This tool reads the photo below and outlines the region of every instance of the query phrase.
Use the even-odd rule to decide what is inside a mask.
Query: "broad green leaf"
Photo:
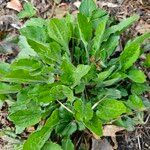
[[[46,31],[44,27],[34,26],[26,26],[28,27],[24,27],[20,29],[20,31],[21,35],[26,37],[28,40],[28,38],[34,40],[36,40],[42,42],[46,42],[47,38],[47,36]]]
[[[24,59],[20,59],[16,60],[11,64],[11,68],[14,70],[19,70],[19,69],[31,71],[34,71],[42,67],[42,65],[40,61],[32,58],[29,59],[25,58]]]
[[[35,109],[30,109],[20,110],[16,112],[9,115],[10,120],[13,121],[14,124],[21,127],[28,127],[33,125],[39,122],[41,118],[41,111],[40,109],[35,107]]]
[[[137,83],[133,83],[131,86],[131,90],[132,94],[140,95],[147,91],[150,91],[150,86],[148,84],[144,83],[143,84]]]
[[[135,94],[134,94],[132,95],[131,95],[126,103],[127,106],[134,110],[136,110],[141,111],[145,109],[145,107],[141,98]]]
[[[42,27],[46,25],[47,20],[46,20],[42,18],[30,18],[32,19],[28,19],[24,24],[23,27],[32,26],[37,26],[42,28]]]
[[[102,132],[103,128],[102,130],[102,124],[99,118],[95,115],[94,115],[92,119],[87,122],[85,122],[86,127],[90,130],[90,131],[98,136],[102,136]]]
[[[65,22],[64,22],[61,20],[54,18],[53,19],[52,18],[48,24],[48,33],[49,37],[57,42],[62,46],[63,46],[64,50],[69,54],[70,53],[69,50],[68,46],[71,36],[71,32],[68,28],[68,27]]]
[[[136,45],[130,45],[132,46],[128,46],[127,49],[125,46],[125,48],[121,54],[120,59],[121,66],[123,70],[126,70],[132,66],[133,64],[138,58],[140,54],[140,46]]]
[[[115,68],[115,66],[113,66],[107,70],[102,72],[98,74],[98,76],[95,80],[97,81],[95,82],[99,82],[98,83],[103,81],[109,77],[114,70]]]
[[[36,52],[31,48],[27,41],[26,37],[20,35],[19,37],[19,41],[18,44],[21,50],[18,55],[17,58],[18,59],[19,59],[22,58],[20,59],[25,58],[30,58],[32,56],[37,56]]]
[[[0,82],[0,94],[6,94],[13,93],[17,93],[21,88],[21,86],[19,85],[12,85],[5,83]]]
[[[62,142],[62,146],[63,150],[74,150],[74,146],[72,142],[68,137],[67,139],[63,139]]]
[[[144,72],[140,71],[142,70],[135,69],[131,69],[133,70],[130,70],[128,74],[128,78],[137,83],[144,83],[146,80],[146,76],[145,76]]]
[[[52,142],[49,142],[45,143],[45,144],[42,149],[43,150],[63,150],[60,145],[57,144]]]
[[[123,31],[133,24],[133,23],[139,19],[139,16],[138,15],[134,15],[120,22],[119,24],[109,27],[106,31],[104,35],[104,40],[107,40],[110,35],[117,32],[121,33]]]
[[[10,64],[0,61],[0,77],[7,73],[9,73],[10,69]]]
[[[94,0],[83,0],[80,6],[79,11],[79,12],[83,14],[87,17],[90,17],[91,16],[93,11],[97,8],[96,3],[95,4]]]
[[[98,110],[96,112],[97,116],[102,120],[107,121],[109,121],[116,118],[120,116],[121,114],[126,113],[126,107],[122,101],[120,101],[113,99],[105,99],[105,100],[101,102],[98,106]]]
[[[148,38],[150,38],[150,33],[146,33],[136,38],[133,41],[129,41],[126,45],[122,53],[121,54],[120,59],[121,65],[123,70],[125,70],[131,67],[133,64],[138,58],[140,54],[140,47],[144,40]]]
[[[78,26],[80,37],[85,46],[86,47],[92,35],[92,25],[91,24],[85,16],[79,13],[77,17],[78,21]]]
[[[73,75],[74,77],[74,82],[73,87],[74,87],[79,84],[80,84],[80,82],[83,76],[84,77],[87,73],[88,75],[89,70],[90,72],[91,66],[87,65],[83,65],[81,64],[79,65],[78,65]]]
[[[59,122],[59,116],[57,108],[56,110],[54,110],[52,114],[47,120],[44,126],[38,131],[36,131],[29,136],[27,140],[24,144],[23,146],[23,150],[41,150],[41,149],[45,143],[48,139],[51,133],[54,128]]]
[[[61,82],[66,85],[72,85],[74,82],[74,78],[73,73],[74,75],[75,68],[72,63],[66,60],[63,60],[61,67],[63,73],[62,74],[60,77]]]
[[[78,94],[83,92],[85,88],[85,84],[83,83],[80,84],[75,87],[75,93]]]
[[[24,8],[18,15],[19,18],[21,19],[25,18],[29,18],[35,16],[36,12],[34,6],[33,7],[32,3],[26,2],[23,7]]]
[[[89,121],[93,116],[93,112],[92,107],[90,103],[86,103],[86,105],[81,99],[77,99],[74,103],[75,115],[76,120],[80,121],[85,122]]]
[[[108,16],[105,16],[101,21],[96,29],[95,34],[93,41],[93,43],[92,48],[91,55],[95,55],[96,53],[99,49],[102,42],[102,40],[105,29],[108,18]]]
[[[103,21],[103,19],[107,17],[104,15],[107,15],[106,11],[98,8],[99,9],[94,9],[96,10],[92,11],[92,14],[90,18],[90,22],[91,22],[94,29],[96,29],[99,25],[102,19]]]
[[[19,83],[44,83],[48,82],[48,80],[41,76],[31,76],[29,72],[26,70],[16,70],[12,71],[2,77],[0,77],[0,81],[10,82]]]

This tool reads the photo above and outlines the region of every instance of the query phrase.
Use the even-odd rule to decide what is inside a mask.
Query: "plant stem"
[[[68,111],[73,114],[73,112],[67,107],[62,103],[61,102],[57,100],[58,103],[64,108]]]
[[[104,97],[97,102],[92,106],[92,109],[94,109],[98,106],[100,102],[104,100],[107,96],[106,94]]]

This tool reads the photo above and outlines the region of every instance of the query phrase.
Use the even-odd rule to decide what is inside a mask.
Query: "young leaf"
[[[68,137],[67,139],[63,139],[62,142],[62,146],[63,150],[74,150],[74,146],[72,142]]]
[[[141,98],[135,94],[131,95],[126,103],[127,106],[134,110],[136,110],[141,111],[145,109],[145,107],[143,103]]]
[[[99,49],[102,42],[103,35],[105,30],[106,24],[108,20],[108,16],[105,16],[105,18],[104,16],[102,20],[101,18],[101,21],[96,29],[95,34],[93,41],[92,49],[91,54],[91,55],[95,55],[96,53]]]
[[[21,90],[21,86],[19,85],[12,85],[0,82],[0,94],[7,94],[12,93],[16,93]]]
[[[26,2],[23,7],[25,9],[21,11],[18,15],[18,16],[20,19],[33,17],[36,13],[34,6],[33,7],[32,3]]]
[[[92,35],[92,25],[91,24],[85,16],[79,13],[77,17],[78,21],[78,25],[80,37],[85,46],[87,46],[88,42],[90,39]]]
[[[128,74],[128,78],[137,83],[144,83],[146,80],[146,76],[145,76],[144,72],[140,71],[142,70],[135,69],[131,69],[133,70],[130,70]]]
[[[85,121],[86,122],[90,120],[93,116],[93,111],[90,103],[84,104],[82,100],[80,99],[79,99],[75,101],[74,104],[75,114],[75,118],[79,121],[83,121],[81,122]]]
[[[81,4],[79,9],[80,13],[84,14],[86,17],[90,17],[91,16],[93,11],[97,8],[96,3],[95,4],[94,0],[83,0],[83,2]]]
[[[96,112],[97,116],[101,119],[105,121],[111,121],[109,120],[114,119],[120,116],[121,114],[126,113],[126,107],[123,103],[123,102],[117,100],[111,99],[107,99],[103,101],[99,104],[98,109]]]
[[[104,36],[104,40],[107,40],[110,35],[117,32],[121,33],[123,31],[133,24],[133,23],[139,19],[139,16],[138,15],[134,15],[124,20],[118,24],[110,27],[106,30]]]
[[[48,33],[49,37],[57,42],[62,46],[63,46],[64,50],[70,55],[69,49],[68,46],[71,36],[71,32],[69,28],[68,30],[68,27],[65,22],[64,22],[61,20],[54,18],[53,19],[52,18],[48,24]]]
[[[57,144],[52,142],[49,142],[45,143],[45,144],[41,150],[63,150],[60,145]]]
[[[33,133],[29,136],[27,140],[24,144],[23,146],[23,150],[41,150],[41,149],[45,143],[48,139],[51,133],[54,128],[59,122],[59,116],[57,108],[56,110],[54,110],[52,114],[47,120],[45,124],[42,128],[42,129]]]
[[[10,120],[14,122],[14,124],[21,127],[25,127],[25,128],[33,125],[39,122],[41,118],[41,110],[39,108],[35,107],[36,108],[29,110],[31,109],[20,110],[9,115]]]
[[[87,65],[79,64],[81,65],[78,65],[73,75],[74,77],[75,83],[74,81],[73,87],[74,87],[79,84],[80,84],[80,81],[82,78],[83,77],[87,74],[88,74],[89,70],[90,72],[91,66]]]
[[[85,122],[85,125],[90,131],[98,136],[102,136],[102,124],[99,118],[95,115],[93,115],[93,118],[87,122]]]

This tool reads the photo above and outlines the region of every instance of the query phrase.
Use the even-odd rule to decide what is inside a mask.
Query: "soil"
[[[121,42],[121,46],[124,47],[125,42],[129,39],[146,32],[150,30],[150,0],[97,0],[98,6],[103,8],[107,10],[115,19],[120,20],[129,16],[135,13],[140,14],[140,20],[122,35]],[[18,29],[23,23],[23,21],[18,20],[16,15],[17,11],[10,9],[6,7],[9,0],[0,0],[0,57],[1,61],[5,61],[10,62],[18,53],[19,49],[17,45],[12,42],[15,38],[18,33]],[[116,137],[117,140],[118,150],[150,150],[150,116],[147,111],[145,114],[145,124],[137,126],[134,131],[130,132],[124,131],[118,133]],[[60,18],[64,16],[68,10],[75,15],[77,12],[77,5],[75,0],[63,0],[59,5],[54,5],[53,0],[31,0],[37,10],[38,16],[45,18],[50,18],[54,16]],[[12,131],[14,130],[13,124],[7,120],[8,109],[8,105],[6,101],[0,109],[0,130],[7,128]],[[7,145],[9,141],[0,138],[0,149],[4,150],[5,145]],[[146,69],[147,68],[142,68],[150,80],[150,70]],[[150,46],[145,48],[146,53],[150,53]],[[150,92],[145,95],[150,100]],[[27,134],[22,134],[22,138],[26,138]],[[140,63],[136,64],[140,67]],[[17,136],[18,140],[21,137]],[[20,0],[21,4],[24,2]],[[108,137],[104,138],[108,140]],[[113,143],[110,139],[110,143]],[[141,62],[143,59],[141,57]]]

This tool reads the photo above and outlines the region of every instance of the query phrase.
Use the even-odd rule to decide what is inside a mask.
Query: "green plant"
[[[23,150],[37,150],[56,149],[73,150],[74,146],[71,140],[72,135],[80,131],[84,132],[86,129],[99,137],[103,135],[103,131],[102,126],[109,123],[115,124],[124,127],[129,130],[140,121],[143,111],[147,109],[142,99],[141,94],[150,89],[146,82],[146,77],[143,72],[134,66],[134,64],[142,52],[140,46],[145,39],[150,37],[150,33],[146,33],[128,42],[119,56],[115,55],[115,51],[118,46],[121,33],[140,18],[136,14],[131,17],[124,20],[116,25],[105,11],[98,9],[93,0],[84,0],[80,7],[80,12],[76,18],[69,14],[65,18],[59,19],[54,18],[49,20],[44,20],[40,18],[33,18],[25,23],[24,27],[20,29],[19,45],[21,50],[16,59],[10,64],[0,62],[0,91],[1,97],[7,95],[11,96],[15,100],[9,111],[9,119],[14,123],[18,134],[22,132],[26,128],[35,125],[36,131],[31,134],[25,142],[23,146]],[[58,141],[59,145],[54,143]]]

